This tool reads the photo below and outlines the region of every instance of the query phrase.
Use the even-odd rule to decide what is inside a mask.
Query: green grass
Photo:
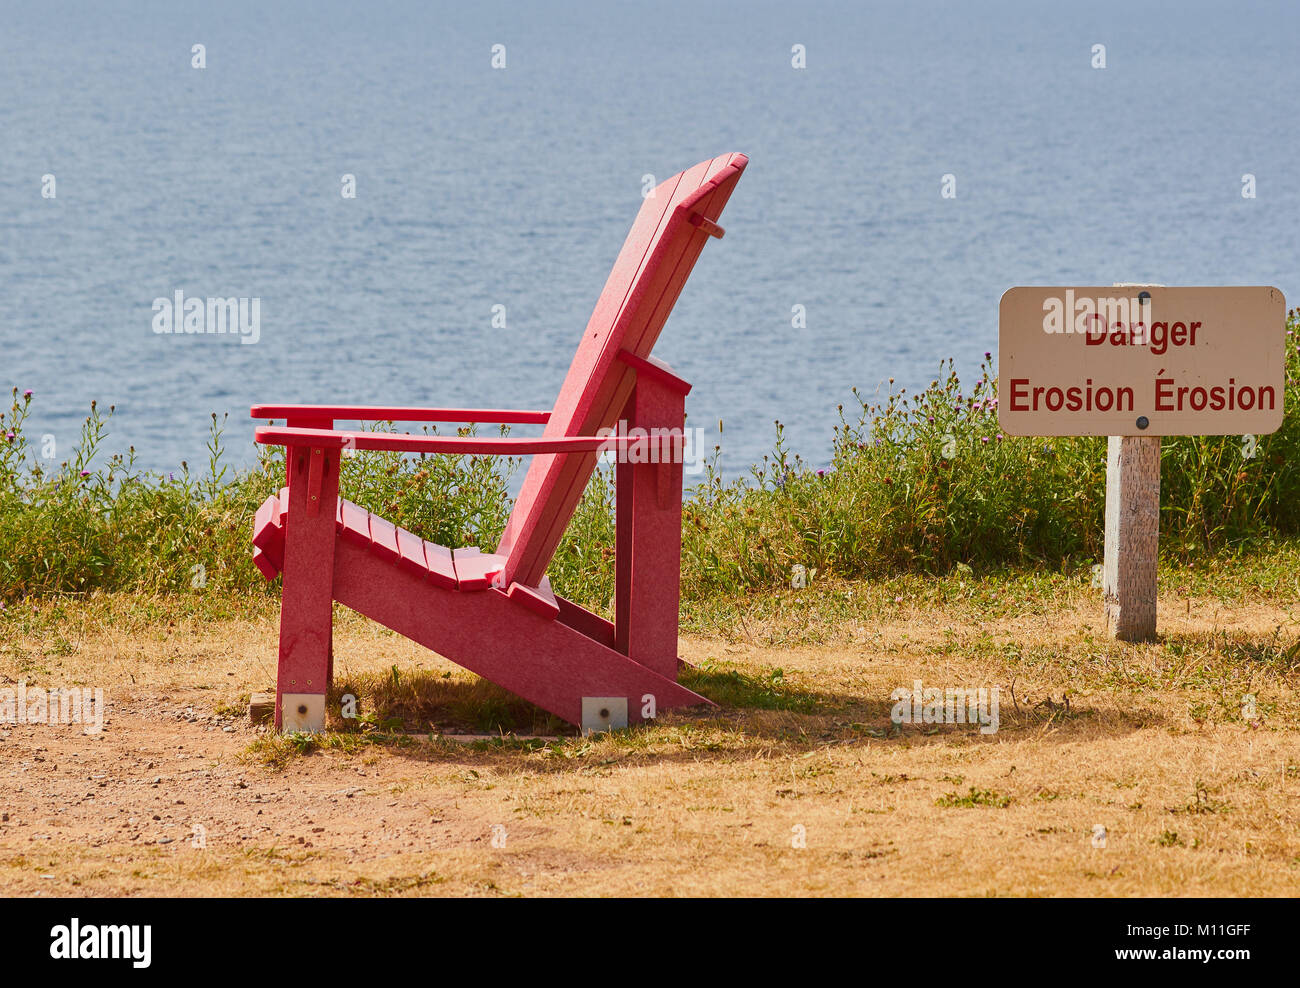
[[[936,800],[936,806],[947,807],[973,808],[983,806],[998,808],[1004,808],[1010,805],[1011,801],[1010,797],[1003,796],[992,790],[971,787],[966,795],[961,795],[955,792],[950,792]]]
[[[997,382],[990,362],[969,388],[958,380],[949,363],[924,392],[910,396],[900,389],[873,403],[854,393],[854,408],[840,407],[830,466],[818,471],[787,449],[779,422],[773,451],[746,476],[724,481],[710,462],[702,482],[686,492],[682,555],[682,592],[685,624],[746,620],[751,595],[798,608],[775,591],[794,590],[803,572],[802,601],[840,607],[822,588],[861,578],[885,582],[894,597],[937,592],[907,581],[913,577],[947,575],[938,592],[959,592],[996,609],[1020,593],[1005,581],[1087,581],[1102,554],[1105,442],[1102,438],[1033,439],[1002,436],[996,422]],[[161,475],[136,469],[133,451],[100,462],[108,419],[93,402],[75,450],[55,467],[23,433],[35,397],[14,387],[10,409],[0,413],[0,604],[101,590],[235,600],[275,595],[251,563],[250,532],[258,504],[284,483],[283,451],[264,447],[254,468],[232,473],[223,463],[223,423],[213,414],[206,469]],[[1284,426],[1259,440],[1251,457],[1241,437],[1176,437],[1163,442],[1161,549],[1164,566],[1188,568],[1188,591],[1232,592],[1231,580],[1249,570],[1256,578],[1294,586],[1300,526],[1300,309],[1288,314]],[[515,460],[368,452],[343,460],[343,495],[434,542],[493,550],[510,512],[509,485],[522,464]],[[596,472],[550,568],[557,591],[606,614],[613,594],[614,492],[610,470]],[[1271,568],[1258,561],[1276,549],[1288,564]]]

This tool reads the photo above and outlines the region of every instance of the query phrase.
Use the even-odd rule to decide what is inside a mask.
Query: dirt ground
[[[300,754],[239,713],[248,693],[274,683],[275,618],[160,623],[125,633],[100,623],[63,637],[43,629],[13,643],[0,659],[0,682],[88,683],[105,688],[108,720],[97,735],[74,725],[0,725],[0,895],[319,895],[1294,895],[1300,887],[1300,663],[1293,653],[1300,626],[1283,605],[1162,600],[1160,644],[1120,645],[1103,640],[1095,602],[974,622],[937,609],[843,624],[827,643],[784,643],[712,636],[683,637],[682,655],[705,669],[699,689],[741,678],[750,692],[714,711],[692,711],[618,737],[477,745],[414,733],[405,742],[331,743]],[[472,676],[359,618],[341,614],[336,632],[336,676],[401,669],[471,688]],[[890,724],[891,691],[919,680],[934,686],[1000,686],[1000,726],[990,735],[968,725]]]

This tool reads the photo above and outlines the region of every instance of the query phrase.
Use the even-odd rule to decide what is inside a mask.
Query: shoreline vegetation
[[[1105,438],[1024,438],[1001,435],[997,422],[998,387],[988,353],[979,380],[969,387],[960,382],[949,359],[925,391],[911,396],[902,388],[870,401],[855,390],[851,407],[840,406],[830,463],[816,470],[787,448],[779,421],[773,451],[744,476],[724,480],[716,470],[717,448],[699,483],[686,489],[683,510],[682,598],[684,612],[716,601],[827,582],[1010,572],[1056,574],[1087,582],[1102,554],[1105,465]],[[222,464],[224,423],[213,414],[207,471],[159,474],[136,469],[133,451],[104,460],[99,451],[110,419],[93,402],[74,451],[61,462],[41,457],[41,443],[23,432],[35,396],[15,386],[10,407],[0,414],[0,608],[22,601],[108,593],[266,598],[279,595],[251,564],[251,530],[256,506],[284,483],[283,450],[260,448],[256,465],[234,473]],[[1300,308],[1287,317],[1284,424],[1269,436],[1167,437],[1162,450],[1160,551],[1163,565],[1175,567],[1288,547],[1300,534]],[[520,460],[368,452],[343,461],[343,495],[434,543],[493,549],[510,512],[510,476],[524,466]],[[608,466],[597,470],[549,572],[557,592],[605,614],[613,591],[613,482]]]

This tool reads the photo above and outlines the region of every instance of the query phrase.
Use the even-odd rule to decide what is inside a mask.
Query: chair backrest
[[[615,426],[635,383],[635,371],[616,357],[621,349],[642,357],[648,356],[709,235],[700,219],[716,222],[748,160],[744,154],[731,153],[703,162],[661,183],[644,201],[588,323],[545,430],[545,436],[590,436]],[[595,468],[598,453],[541,454],[534,456],[497,551],[506,557],[504,580],[535,587],[540,581]]]

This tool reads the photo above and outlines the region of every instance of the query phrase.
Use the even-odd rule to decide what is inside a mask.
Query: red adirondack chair
[[[254,526],[254,561],[268,579],[283,573],[275,726],[287,730],[321,730],[332,672],[332,601],[339,601],[552,713],[589,730],[637,722],[662,710],[710,702],[676,682],[684,404],[690,386],[650,352],[706,240],[724,235],[716,222],[748,160],[734,152],[706,161],[665,181],[646,197],[593,312],[553,411],[314,405],[256,405],[250,411],[255,419],[286,419],[285,427],[258,427],[256,442],[286,446],[287,486],[260,506]],[[339,463],[344,448],[431,453],[534,456],[496,552],[433,545],[338,496]],[[616,450],[616,618],[611,622],[553,593],[544,573],[603,450]],[[541,438],[437,436],[334,430],[337,420],[545,424]]]

